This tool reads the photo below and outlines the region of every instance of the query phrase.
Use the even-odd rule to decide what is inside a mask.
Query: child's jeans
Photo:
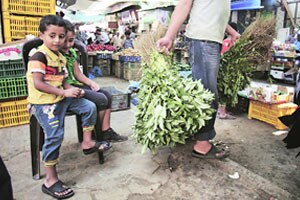
[[[43,155],[43,159],[46,167],[53,166],[57,164],[59,155],[59,150],[63,140],[64,136],[64,121],[67,110],[77,114],[81,116],[83,129],[85,131],[92,131],[96,122],[97,117],[95,104],[92,102],[83,98],[66,98],[61,101],[57,103],[53,104],[33,104],[31,108],[31,113],[34,114],[44,131],[45,135],[45,140],[42,151]]]

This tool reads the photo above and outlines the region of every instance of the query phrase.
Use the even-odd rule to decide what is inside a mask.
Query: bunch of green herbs
[[[133,136],[137,142],[143,145],[142,152],[150,149],[153,153],[159,147],[163,146],[174,147],[177,143],[185,144],[185,140],[204,126],[207,120],[211,119],[214,110],[210,106],[214,98],[213,94],[204,88],[200,81],[194,81],[190,78],[184,78],[180,77],[178,67],[172,65],[170,57],[156,52],[152,52],[149,57],[148,62],[143,65],[143,74],[138,95],[137,96],[139,102],[135,114],[134,132]]]

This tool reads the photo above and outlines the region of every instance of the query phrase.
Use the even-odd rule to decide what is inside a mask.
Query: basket
[[[23,77],[7,78],[1,78],[0,81],[0,99],[10,98],[14,97],[18,97],[27,96],[27,91],[26,78],[24,75]]]
[[[111,64],[110,59],[96,59],[96,61],[95,65],[100,67],[102,75],[103,76],[107,76],[111,75]]]
[[[142,71],[141,64],[139,63],[131,63],[130,62],[122,64],[124,65],[123,69],[124,71],[123,76],[125,80],[131,80],[138,81],[140,80],[142,75]]]
[[[115,76],[119,78],[123,78],[123,66],[120,61],[115,61],[114,64],[115,64],[114,67],[114,72]]]
[[[0,128],[14,126],[18,125],[25,124],[29,123],[29,114],[27,110],[27,107],[28,103],[26,99],[25,100],[13,101],[6,102],[2,103],[0,103]]]
[[[131,95],[130,93],[126,93],[118,90],[114,87],[104,87],[101,89],[108,91],[112,96],[112,103],[111,110],[113,111],[117,111],[130,109],[130,103]]]
[[[24,76],[25,74],[25,68],[24,68],[22,59],[18,60],[16,60],[0,61],[0,78],[14,77],[19,76]]]
[[[285,126],[278,118],[279,117],[292,114],[297,108],[297,105],[292,103],[274,104],[268,104],[261,102],[253,100],[250,100],[248,115],[248,119],[254,118],[263,121],[272,125],[277,129],[281,130],[285,129],[289,128]]]
[[[42,16],[49,14],[55,14],[56,10],[56,1],[54,0],[2,0],[2,11],[5,12],[9,12],[13,14],[25,15]]]
[[[25,38],[25,36],[31,34],[35,36],[38,36],[38,30],[39,24],[41,17],[33,17],[21,16],[11,15],[7,12],[3,12],[3,18],[4,36],[5,42],[10,42],[16,40]]]

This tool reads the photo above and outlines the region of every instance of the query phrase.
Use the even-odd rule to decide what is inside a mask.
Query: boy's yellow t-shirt
[[[59,88],[63,88],[63,83],[65,75],[65,71],[66,61],[65,57],[60,53],[56,54],[54,53],[44,45],[43,45],[38,48],[36,53],[32,56],[28,63],[28,67],[26,77],[27,75],[28,98],[29,103],[34,104],[52,104],[60,101],[65,97],[52,94],[44,93],[44,92],[37,90],[34,86],[32,74],[35,72],[44,74],[44,81],[51,85]],[[40,56],[42,52],[46,56]]]

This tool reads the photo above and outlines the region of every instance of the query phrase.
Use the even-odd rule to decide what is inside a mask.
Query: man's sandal
[[[68,187],[64,185],[62,181],[58,180],[58,181],[48,188],[43,184],[42,187],[42,192],[51,196],[57,199],[65,199],[70,197],[74,195],[74,191]]]
[[[113,145],[109,142],[103,141],[97,141],[94,146],[88,149],[83,149],[83,153],[86,155],[91,154],[97,152],[103,152],[109,150],[112,146]],[[100,149],[98,148],[101,147]]]
[[[211,144],[212,145],[209,151],[205,154],[200,153],[194,150],[192,152],[192,156],[197,158],[206,159],[223,159],[229,156],[228,153],[224,152],[223,154],[219,154],[223,152],[224,151],[219,150],[215,145]]]

